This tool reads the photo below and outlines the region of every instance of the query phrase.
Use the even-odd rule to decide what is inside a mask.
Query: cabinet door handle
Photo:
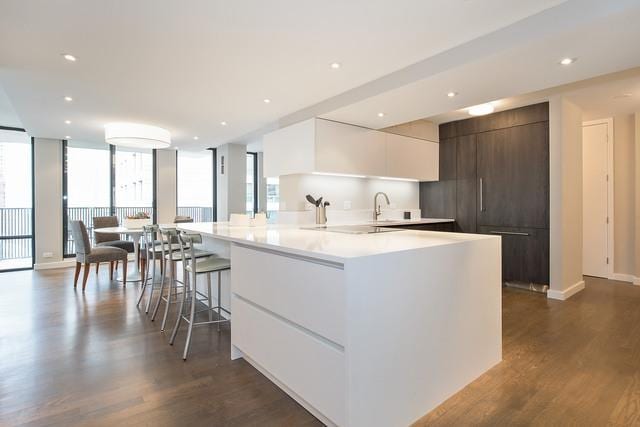
[[[490,231],[491,234],[508,235],[523,236],[527,236],[531,235],[529,233],[521,232],[500,231],[499,231]]]
[[[485,211],[483,203],[483,178],[480,178],[479,182],[480,188],[480,212],[484,212]]]

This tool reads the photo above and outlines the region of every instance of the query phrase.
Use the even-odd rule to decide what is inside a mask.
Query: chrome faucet
[[[385,198],[387,205],[391,205],[388,197],[385,192],[377,192],[374,196],[374,200],[373,221],[377,221],[379,216],[381,215],[381,210],[380,206],[377,202],[378,196],[381,195]]]

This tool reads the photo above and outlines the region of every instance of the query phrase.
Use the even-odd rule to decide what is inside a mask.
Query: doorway
[[[583,275],[607,278],[613,278],[613,132],[613,123],[612,119],[583,122]]]

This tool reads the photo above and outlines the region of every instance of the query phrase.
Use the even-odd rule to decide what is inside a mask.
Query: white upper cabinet
[[[439,178],[439,144],[437,143],[395,134],[387,134],[387,176],[392,177],[417,179],[421,181],[437,181]]]
[[[371,176],[383,176],[386,172],[386,142],[384,133],[369,129],[326,120],[316,119],[316,163],[316,172],[348,174]]]
[[[415,179],[426,181],[438,180],[438,144],[431,142],[322,119],[311,119],[275,131],[264,136],[263,144],[264,152],[264,174],[271,177],[291,174],[324,173],[359,175],[370,177],[385,177]]]

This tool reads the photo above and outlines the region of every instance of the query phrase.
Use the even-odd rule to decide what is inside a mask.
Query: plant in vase
[[[147,212],[141,211],[131,215],[127,215],[124,221],[124,226],[127,228],[141,228],[145,225],[151,224],[151,220],[150,216]]]

